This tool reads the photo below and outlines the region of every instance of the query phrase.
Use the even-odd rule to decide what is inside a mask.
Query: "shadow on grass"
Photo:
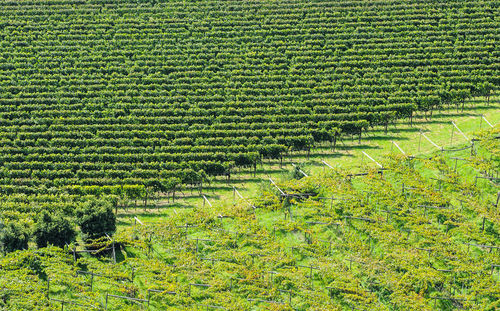
[[[116,259],[117,263],[124,261],[127,258],[135,258],[136,256],[136,254],[125,247],[121,247],[123,248],[118,248],[116,251]]]
[[[224,184],[207,186],[208,187],[204,187],[202,192],[215,191],[227,191],[232,190],[232,186],[230,186],[231,180],[229,182],[229,186],[225,181]],[[199,195],[198,197],[200,197]]]
[[[368,145],[364,144],[359,144],[361,145],[352,145],[345,149],[349,150],[353,150],[364,149],[362,150],[369,149],[381,149],[381,147],[377,145],[377,146]]]
[[[395,140],[400,141],[405,140],[409,140],[409,138],[407,137],[392,136],[388,135],[380,134],[375,134],[372,136],[367,136],[366,135],[365,140],[369,140],[388,141]],[[407,131],[410,132],[418,132],[418,130],[414,130],[416,131]],[[402,132],[400,131],[395,131],[398,132]]]
[[[235,186],[237,189],[236,184],[246,183],[250,182],[251,183],[256,183],[266,181],[265,177],[252,177],[250,178],[236,178],[232,179],[232,183],[235,184]],[[282,172],[281,170],[280,172]],[[240,186],[239,184],[238,186]],[[232,188],[231,189],[232,191]]]
[[[399,133],[404,132],[408,133],[415,132],[419,132],[420,130],[419,128],[414,126],[415,127],[403,128],[389,128],[387,132],[388,134],[393,133]],[[396,136],[395,139],[401,140],[404,139],[409,139],[405,137]],[[376,132],[381,132],[379,131],[373,131]],[[379,135],[378,133],[377,135]]]

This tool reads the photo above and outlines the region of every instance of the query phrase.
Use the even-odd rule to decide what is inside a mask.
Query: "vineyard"
[[[423,156],[402,155],[395,152],[388,154],[381,168],[366,164],[359,166],[357,171],[337,170],[325,165],[322,174],[310,175],[299,168],[287,178],[269,181],[256,198],[244,198],[235,187],[233,200],[217,202],[205,198],[207,204],[183,209],[169,209],[167,214],[149,223],[131,215],[122,219],[122,225],[112,239],[101,239],[93,254],[85,253],[78,242],[61,248],[52,247],[9,254],[0,260],[2,298],[9,310],[64,308],[68,310],[135,310],[147,307],[151,310],[179,309],[280,310],[456,310],[497,310],[500,306],[500,219],[498,211],[499,127],[477,135],[475,146],[465,145],[450,152],[437,152]]]
[[[1,0],[0,19],[0,310],[489,310],[500,310],[500,126],[500,48],[499,1],[321,0],[181,1],[149,0]]]
[[[362,135],[372,127],[388,125],[401,118],[411,120],[415,112],[432,116],[433,111],[452,106],[462,107],[466,99],[477,96],[488,98],[499,83],[499,10],[497,1],[226,1],[205,1],[42,0],[3,1],[0,10],[0,38],[2,54],[0,61],[0,191],[5,194],[123,194],[143,197],[148,192],[168,192],[180,185],[200,185],[208,176],[229,175],[240,167],[254,167],[264,158],[278,159],[290,153],[332,143],[351,135]]]

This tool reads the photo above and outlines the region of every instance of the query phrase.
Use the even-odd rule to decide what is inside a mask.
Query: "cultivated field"
[[[0,3],[0,277],[0,310],[496,310],[500,308],[500,191],[498,174],[500,167],[500,95],[499,4],[495,1],[311,0],[271,1],[61,0],[19,0]]]

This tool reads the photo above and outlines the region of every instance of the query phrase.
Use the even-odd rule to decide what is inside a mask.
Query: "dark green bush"
[[[33,234],[38,247],[45,247],[49,244],[63,248],[66,243],[70,243],[75,240],[76,232],[74,227],[69,220],[58,214],[51,214],[45,210],[39,216],[35,225]]]
[[[16,250],[27,249],[30,236],[28,231],[26,227],[18,223],[12,222],[5,225],[0,223],[0,245],[2,245],[4,252],[12,252]]]
[[[87,202],[77,210],[76,214],[77,218],[77,222],[82,232],[82,236],[85,241],[97,239],[107,235],[105,234],[112,235],[116,230],[116,218],[113,212],[113,206],[109,201],[103,200],[96,200]]]

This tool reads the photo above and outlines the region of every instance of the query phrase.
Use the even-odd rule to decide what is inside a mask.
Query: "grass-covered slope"
[[[213,201],[202,206],[180,209],[171,208],[163,217],[150,222],[138,219],[128,225],[122,224],[114,239],[102,242],[101,258],[80,252],[83,246],[68,246],[64,251],[54,248],[17,252],[0,259],[1,306],[7,310],[44,309],[60,309],[62,299],[73,309],[105,308],[106,304],[109,310],[136,310],[148,304],[151,310],[219,309],[242,310],[453,310],[459,308],[467,310],[497,310],[500,299],[500,227],[498,207],[499,126],[476,134],[475,147],[461,150],[405,157],[389,153],[381,163],[385,170],[366,164],[349,170],[329,169],[306,177],[298,171],[263,188],[257,198],[234,199],[221,202]],[[141,299],[133,303],[110,295]],[[91,280],[89,272],[97,274]]]

